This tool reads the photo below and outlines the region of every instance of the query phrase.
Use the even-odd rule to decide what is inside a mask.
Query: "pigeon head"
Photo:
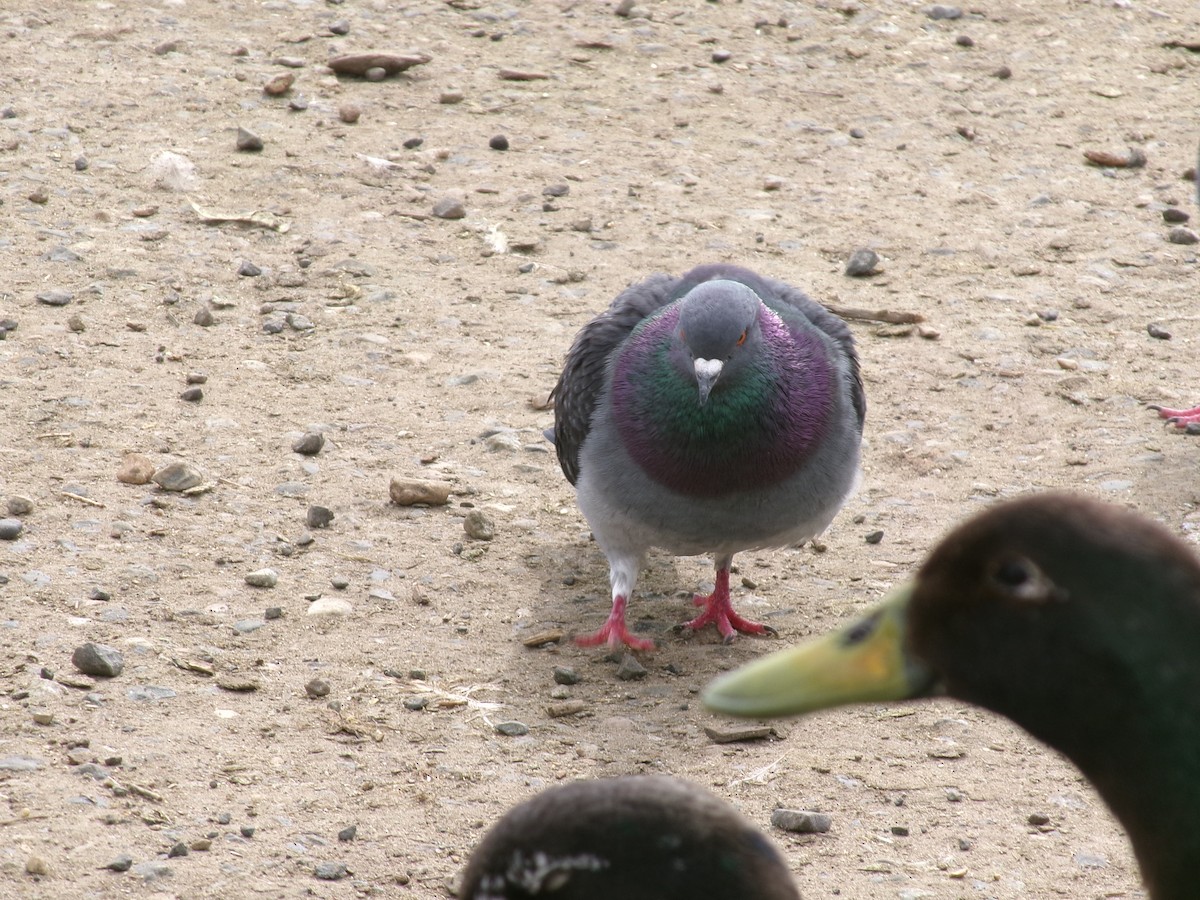
[[[725,373],[726,382],[733,379],[761,342],[761,331],[758,324],[760,299],[748,286],[725,280],[713,280],[697,286],[680,302],[678,320],[675,337],[678,342],[674,362],[696,381],[700,405],[704,406],[718,381]]]

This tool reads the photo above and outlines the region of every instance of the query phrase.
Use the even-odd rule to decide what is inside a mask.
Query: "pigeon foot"
[[[1191,424],[1200,423],[1200,406],[1189,409],[1175,409],[1163,407],[1156,405],[1150,405],[1150,409],[1156,410],[1160,417],[1167,420],[1181,430]]]
[[[711,623],[715,625],[725,644],[731,643],[739,632],[744,634],[777,636],[777,631],[769,625],[752,621],[741,616],[733,610],[729,590],[729,569],[722,569],[717,572],[715,589],[710,595],[695,594],[693,601],[697,606],[706,606],[705,611],[695,618],[679,626],[680,630],[685,629],[696,631]]]
[[[635,650],[655,650],[654,641],[636,637],[628,629],[625,623],[624,616],[627,598],[620,595],[614,598],[612,611],[604,625],[593,634],[576,636],[574,640],[578,646],[587,647],[605,644],[615,649],[623,644]]]

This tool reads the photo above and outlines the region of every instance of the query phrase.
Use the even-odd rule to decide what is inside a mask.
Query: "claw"
[[[630,633],[624,621],[624,615],[627,599],[621,595],[614,598],[612,610],[604,625],[593,634],[576,636],[574,640],[577,645],[583,647],[597,646],[603,644],[615,649],[625,645],[635,650],[650,651],[656,649],[653,640],[639,638]]]
[[[729,593],[729,569],[717,570],[715,590],[709,595],[694,595],[693,602],[698,606],[706,606],[705,612],[678,627],[695,631],[711,623],[715,625],[725,644],[731,643],[738,632],[746,634],[777,636],[777,631],[770,626],[749,620],[739,615],[733,610]]]

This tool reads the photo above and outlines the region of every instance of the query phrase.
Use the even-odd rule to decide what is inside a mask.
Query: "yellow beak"
[[[906,652],[907,607],[913,586],[905,585],[895,590],[866,617],[840,630],[792,648],[777,652],[714,680],[703,693],[703,702],[714,711],[740,717],[780,717],[858,702],[896,701],[930,694],[935,680],[929,669]]]

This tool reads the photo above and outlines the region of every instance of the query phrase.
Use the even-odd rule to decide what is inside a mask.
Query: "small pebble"
[[[957,7],[937,4],[930,7],[926,10],[926,15],[933,20],[956,20],[962,17],[963,14],[961,9]]]
[[[1149,323],[1147,326],[1147,332],[1151,337],[1162,340],[1170,340],[1172,336],[1171,332],[1167,330],[1157,323]]]
[[[7,502],[7,510],[10,515],[16,517],[28,515],[34,511],[34,503],[32,499],[21,495],[12,495]]]
[[[329,682],[319,677],[314,677],[305,686],[306,695],[314,700],[328,696],[331,691],[331,686]]]
[[[208,838],[199,838],[192,841],[188,846],[190,850],[203,852],[211,849],[212,840]]]
[[[242,825],[239,830],[241,835],[246,838],[251,838],[254,836],[256,829],[254,826]]]
[[[24,527],[22,522],[16,518],[4,518],[0,520],[0,540],[11,541],[16,540],[22,532]]]
[[[1055,309],[1038,310],[1036,314],[1041,321],[1049,322],[1055,322],[1059,317],[1059,312]]]
[[[197,372],[191,372],[186,375],[185,380],[186,384],[191,385],[202,385],[207,383],[208,377],[206,374]]]
[[[198,486],[203,483],[203,476],[198,470],[186,463],[180,462],[167,465],[155,471],[152,477],[152,481],[165,491],[174,492],[182,492]]]
[[[254,587],[267,588],[272,588],[276,586],[278,582],[278,573],[274,570],[270,568],[264,568],[247,573],[244,579],[246,584]]]
[[[431,482],[393,478],[389,485],[389,495],[392,503],[403,506],[409,506],[418,504],[433,505],[443,505],[447,503],[450,495],[451,484],[443,482]]]
[[[262,274],[262,270],[259,266],[248,260],[242,260],[239,265],[237,272],[238,276],[249,277],[256,277]]]
[[[283,616],[283,611],[281,607],[277,606],[265,608],[264,617],[267,621],[271,621],[281,619]]]
[[[365,69],[364,77],[367,81],[374,82],[382,82],[387,76],[387,68],[376,66]]]
[[[124,872],[129,870],[133,863],[133,857],[127,854],[121,854],[116,857],[104,867],[115,872]]]
[[[39,187],[29,194],[26,198],[31,202],[40,205],[48,204],[49,198],[49,194],[45,187]]]
[[[975,44],[975,40],[968,35],[963,34],[956,37],[955,42],[958,46],[967,47],[973,47]]]
[[[860,248],[853,251],[847,262],[844,272],[848,277],[862,277],[876,274],[879,257],[877,253],[869,248]]]
[[[127,453],[123,458],[116,476],[118,482],[137,485],[147,484],[152,480],[155,470],[153,462],[147,457],[138,453]]]
[[[911,830],[906,826],[896,825],[890,827],[890,830],[893,835],[904,837],[909,836]]]
[[[185,389],[180,395],[181,400],[189,402],[198,402],[204,398],[203,390],[198,386],[193,386]]]
[[[993,72],[993,77],[994,77],[1000,80],[1007,80],[1011,78],[1013,73],[1010,67],[1006,65],[1002,65]]]
[[[404,707],[411,711],[419,711],[424,709],[428,706],[429,698],[424,696],[411,696],[404,698],[403,703]]]
[[[530,732],[528,726],[518,721],[507,721],[498,723],[495,727],[495,730],[502,735],[512,737],[517,737],[526,735]]]
[[[556,684],[563,685],[573,685],[577,684],[582,680],[579,674],[573,667],[563,666],[555,666],[553,669],[553,678]]]
[[[140,864],[133,867],[133,873],[147,883],[171,876],[172,872],[171,866],[166,862],[162,860],[151,860]]]
[[[206,306],[198,309],[193,318],[193,323],[201,327],[211,327],[215,322],[215,318],[211,310]]]
[[[72,292],[63,290],[50,290],[36,294],[35,299],[40,303],[50,306],[64,306],[70,303],[74,296]]]
[[[72,663],[81,672],[91,676],[112,678],[121,674],[124,664],[122,654],[114,648],[105,645],[88,642],[76,648],[72,655]]]
[[[507,137],[503,134],[499,134],[489,138],[489,147],[494,150],[500,151],[504,151],[508,150],[510,145]]]
[[[306,514],[306,524],[309,528],[318,529],[327,528],[331,523],[335,517],[334,512],[326,507],[318,505],[313,505],[308,507]]]
[[[179,842],[171,847],[167,854],[168,858],[186,857],[189,853],[189,848],[184,842]]]
[[[317,432],[307,432],[295,441],[292,445],[292,451],[304,455],[314,455],[320,452],[325,442],[324,434]]]
[[[867,534],[864,539],[869,544],[879,544],[882,540],[884,536],[884,533],[881,529]]]
[[[342,842],[346,842],[354,840],[357,833],[357,829],[356,825],[349,825],[338,832],[337,839]]]
[[[81,333],[86,330],[86,326],[82,317],[77,314],[73,314],[67,321],[68,328],[75,333]],[[0,339],[3,339],[4,331],[0,329]]]
[[[239,126],[237,130],[236,142],[236,146],[239,151],[252,152],[262,151],[264,144],[262,138],[250,131],[244,128]]]
[[[215,679],[216,685],[222,689],[236,693],[247,693],[259,690],[262,684],[255,678],[233,673],[223,673]],[[252,623],[261,628],[262,623],[257,620],[245,620],[246,623]]]
[[[712,52],[711,57],[712,62],[720,64],[728,61],[732,57],[732,53],[727,50],[716,50]]]
[[[53,712],[37,710],[32,713],[32,718],[35,724],[46,726],[54,724],[55,717]]]
[[[353,612],[353,605],[348,601],[340,598],[322,597],[309,605],[306,614],[314,616],[321,615],[348,615]]]
[[[1189,214],[1183,210],[1173,207],[1169,207],[1163,210],[1162,215],[1165,222],[1172,224],[1178,224],[1187,222],[1190,218]]]
[[[447,196],[438,200],[433,207],[432,214],[438,218],[450,220],[455,220],[464,218],[466,214],[465,206],[462,200],[453,196]]]
[[[859,127],[853,127],[848,132],[850,137],[854,139],[861,139],[865,138],[866,134],[865,130]]]
[[[818,812],[778,808],[771,813],[771,824],[780,829],[797,833],[826,833],[831,829],[832,819],[830,815]]]
[[[1042,813],[1031,813],[1027,819],[1028,824],[1034,826],[1039,827],[1047,824],[1050,822],[1050,818],[1046,815]]]
[[[1192,245],[1200,242],[1200,238],[1195,231],[1181,225],[1171,228],[1168,234],[1168,241],[1175,244],[1184,245]]]
[[[328,29],[332,34],[339,35],[345,35],[349,33],[350,29],[350,24],[348,20],[342,19],[329,24]]]
[[[86,171],[90,165],[89,160],[84,156],[79,156],[74,161],[74,167],[76,171]]]
[[[621,680],[625,681],[638,680],[645,678],[648,673],[647,669],[631,654],[625,654],[622,659],[616,671],[616,677]]]
[[[330,578],[331,586],[338,590],[343,590],[349,586],[350,582],[349,578],[340,574],[336,574]]]
[[[420,147],[424,143],[424,139],[420,137],[412,137],[405,140],[402,145],[406,149],[415,149]]]
[[[542,195],[549,197],[562,197],[568,195],[570,190],[569,184],[561,183],[550,185],[543,188]]]
[[[232,819],[232,815],[227,812],[222,812],[217,817],[217,823],[221,825],[227,825],[231,823]]]
[[[339,880],[346,877],[349,873],[347,865],[342,862],[321,862],[315,866],[314,871],[315,877],[322,880]]]
[[[282,73],[273,77],[264,85],[263,90],[267,95],[276,97],[284,95],[290,90],[295,80],[295,75],[291,73]]]
[[[463,92],[459,90],[448,90],[441,93],[439,97],[439,103],[446,105],[454,105],[462,102],[464,98]]]
[[[489,541],[495,537],[495,526],[494,521],[480,510],[472,510],[464,517],[463,528],[468,537],[476,540]]]
[[[32,876],[47,876],[50,871],[47,861],[38,856],[32,855],[27,858],[25,865],[25,873]]]
[[[358,122],[361,116],[362,112],[361,108],[353,104],[341,104],[338,109],[338,115],[340,120],[344,123],[349,124],[353,124]]]

